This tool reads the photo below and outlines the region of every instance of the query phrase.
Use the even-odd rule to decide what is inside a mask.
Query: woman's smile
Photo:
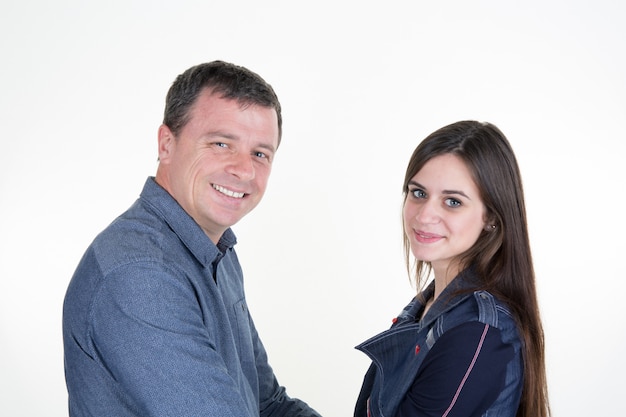
[[[441,235],[430,233],[425,232],[418,230],[413,232],[415,233],[415,238],[417,242],[427,244],[435,243],[445,238]]]

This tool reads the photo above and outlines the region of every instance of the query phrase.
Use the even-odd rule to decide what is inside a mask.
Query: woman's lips
[[[437,234],[429,233],[421,231],[414,231],[415,237],[415,238],[418,242],[423,243],[429,244],[430,243],[434,243],[444,238],[443,237],[443,236]]]

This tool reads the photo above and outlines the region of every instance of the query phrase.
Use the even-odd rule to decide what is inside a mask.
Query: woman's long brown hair
[[[431,134],[418,145],[409,161],[403,186],[403,193],[406,200],[409,181],[416,175],[426,162],[436,156],[449,153],[458,156],[466,163],[481,194],[481,198],[485,206],[489,223],[496,225],[495,229],[483,231],[474,246],[458,257],[462,267],[474,266],[480,281],[478,285],[506,303],[514,316],[521,334],[524,369],[524,380],[521,400],[516,417],[548,417],[550,413],[545,366],[544,336],[536,293],[535,278],[528,233],[524,196],[520,172],[513,150],[503,133],[492,124],[473,121],[461,121],[444,127]],[[404,239],[404,248],[408,271],[414,270],[418,286],[422,287],[430,271],[430,264],[419,260],[411,267],[410,244],[405,232]]]

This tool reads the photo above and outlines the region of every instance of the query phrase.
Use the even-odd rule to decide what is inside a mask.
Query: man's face
[[[162,125],[159,130],[159,166],[155,180],[171,194],[183,208],[201,227],[213,242],[217,243],[224,231],[236,223],[259,203],[265,191],[273,160],[278,144],[279,133],[275,109],[253,105],[242,108],[236,100],[223,99],[206,88],[200,94],[190,110],[190,119],[176,137],[167,126]]]

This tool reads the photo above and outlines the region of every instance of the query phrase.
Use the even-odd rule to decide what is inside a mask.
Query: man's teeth
[[[222,193],[228,196],[235,198],[243,198],[244,194],[239,192],[234,192],[223,187],[219,185],[213,184],[213,188]]]

